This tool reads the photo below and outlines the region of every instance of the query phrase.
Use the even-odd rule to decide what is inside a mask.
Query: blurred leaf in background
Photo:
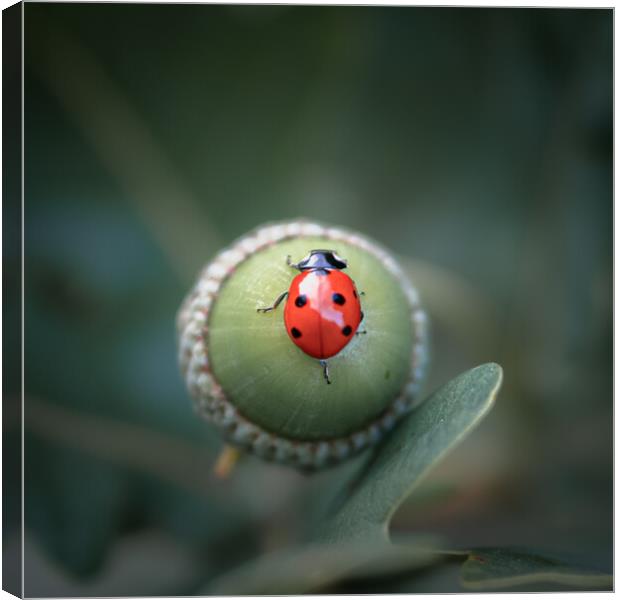
[[[310,478],[248,457],[229,482],[215,482],[209,472],[221,442],[193,413],[176,366],[174,315],[199,268],[222,246],[264,221],[304,216],[360,230],[399,252],[418,286],[433,323],[433,362],[427,394],[474,365],[491,361],[503,364],[505,376],[501,402],[460,451],[443,462],[399,509],[391,525],[396,533],[438,533],[462,548],[513,546],[569,551],[577,563],[610,572],[612,542],[612,10],[81,4],[25,4],[25,155],[26,591],[27,595],[155,594],[144,566],[123,570],[122,556],[149,556],[161,591],[188,595],[250,558],[291,545],[303,535],[308,506],[333,493],[346,466]],[[458,575],[446,570],[444,584],[426,580],[430,590],[458,584]]]

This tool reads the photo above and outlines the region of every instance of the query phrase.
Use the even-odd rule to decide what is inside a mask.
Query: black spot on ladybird
[[[296,328],[294,326],[291,330],[291,333],[293,337],[297,339],[297,338],[301,337],[302,333]]]
[[[352,330],[351,326],[347,325],[342,329],[342,334],[346,336],[350,335],[352,331]]]
[[[300,308],[306,305],[307,301],[307,296],[304,294],[298,296],[295,300],[295,305]]]
[[[339,293],[335,293],[332,295],[332,299],[334,303],[341,306],[345,304],[346,301],[344,296]]]

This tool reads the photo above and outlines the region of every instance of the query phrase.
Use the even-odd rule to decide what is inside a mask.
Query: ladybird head
[[[328,250],[317,249],[309,251],[311,252],[298,263],[294,266],[301,271],[305,271],[319,269],[336,269],[341,270],[347,268],[347,261],[341,257],[333,250]]]

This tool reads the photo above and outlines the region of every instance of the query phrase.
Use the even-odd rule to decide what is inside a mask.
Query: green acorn
[[[265,225],[242,237],[205,267],[181,307],[177,320],[181,370],[199,412],[222,430],[228,442],[265,458],[307,469],[322,467],[343,460],[379,441],[416,402],[427,359],[427,321],[416,291],[396,262],[383,248],[361,235],[325,225],[303,221]],[[347,272],[360,292],[366,335],[354,335],[342,350],[327,360],[331,385],[327,385],[320,362],[303,351],[289,337],[283,320],[283,304],[265,315],[256,309],[269,306],[288,289],[297,272],[286,262],[289,255],[295,263],[316,249],[330,248],[347,261]]]

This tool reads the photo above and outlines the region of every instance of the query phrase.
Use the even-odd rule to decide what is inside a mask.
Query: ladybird
[[[283,292],[270,307],[256,309],[260,312],[267,312],[276,309],[283,300],[287,298],[284,313],[284,321],[286,330],[293,343],[309,356],[319,359],[326,382],[331,383],[326,359],[338,354],[358,333],[367,333],[358,330],[363,317],[359,295],[354,282],[348,275],[342,272],[347,266],[347,261],[331,250],[313,250],[298,263],[291,263],[290,255],[287,259],[287,264],[300,272],[292,281],[288,291]]]

